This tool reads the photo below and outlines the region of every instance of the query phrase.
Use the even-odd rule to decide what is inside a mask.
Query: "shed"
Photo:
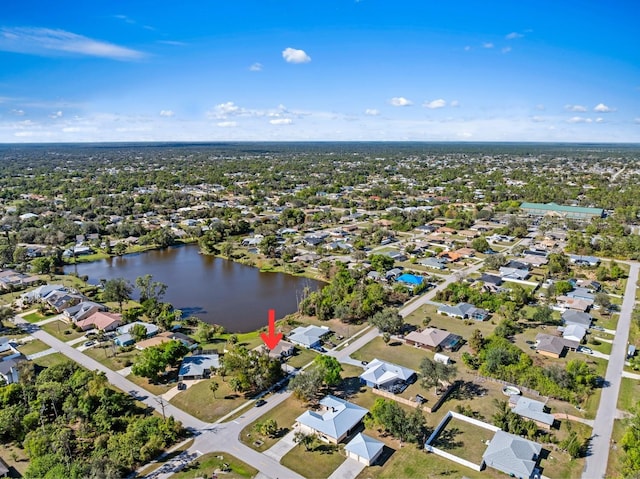
[[[384,443],[370,437],[359,432],[345,447],[347,457],[355,460],[367,466],[371,466],[383,452],[384,447]]]
[[[434,356],[434,361],[437,362],[447,365],[451,363],[450,357],[440,353],[436,353]]]

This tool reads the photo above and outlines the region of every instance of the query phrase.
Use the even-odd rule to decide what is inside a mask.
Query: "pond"
[[[66,266],[63,271],[68,274],[77,271],[79,276],[88,276],[90,284],[99,284],[101,279],[126,278],[133,286],[137,277],[152,274],[153,280],[167,284],[167,290],[163,300],[183,311],[183,317],[196,316],[209,323],[222,325],[230,332],[245,332],[255,330],[268,324],[268,309],[275,309],[277,319],[297,311],[297,305],[306,286],[315,291],[324,283],[282,273],[262,273],[256,268],[215,257],[200,254],[198,245],[184,245],[179,246],[110,258],[99,261]]]

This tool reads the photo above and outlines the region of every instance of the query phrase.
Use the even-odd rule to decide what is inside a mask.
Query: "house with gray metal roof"
[[[331,332],[328,327],[324,326],[319,327],[319,326],[310,325],[305,327],[297,327],[290,332],[288,339],[291,343],[307,348],[314,348],[321,345],[322,338]]]
[[[486,310],[476,307],[469,303],[461,302],[454,306],[451,306],[444,304],[439,307],[437,311],[439,314],[466,319],[470,318],[476,320],[483,321],[488,318],[489,314]]]
[[[568,326],[574,324],[581,326],[587,329],[591,326],[592,318],[590,314],[584,312],[573,310],[567,310],[562,313],[562,319],[565,325]]]
[[[601,208],[585,207],[561,205],[554,203],[545,204],[524,202],[519,206],[525,213],[534,216],[542,216],[549,215],[575,219],[584,219],[589,220],[595,217],[602,217],[605,211]]]
[[[220,363],[218,354],[204,354],[200,355],[188,356],[183,359],[178,374],[178,380],[201,379],[206,378],[210,376],[212,368],[217,370],[220,366]]]
[[[511,395],[509,399],[513,412],[527,419],[534,421],[537,426],[548,430],[552,427],[555,421],[554,416],[546,411],[546,407],[543,402],[517,395]]]
[[[539,444],[499,430],[495,434],[488,447],[483,455],[483,460],[486,466],[496,469],[510,476],[525,479],[532,479],[539,476],[538,465],[542,448]]]
[[[365,372],[359,376],[361,382],[372,388],[389,389],[397,385],[405,385],[415,381],[417,375],[416,371],[395,364],[382,361],[376,358],[367,364]]]
[[[337,444],[354,432],[364,417],[368,412],[368,410],[349,402],[331,395],[327,395],[320,402],[321,410],[317,411],[306,411],[296,419],[296,426],[303,432],[310,434],[317,434],[322,441]]]

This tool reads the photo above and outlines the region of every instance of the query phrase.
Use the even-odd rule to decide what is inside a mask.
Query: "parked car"
[[[581,347],[580,350],[580,352],[587,354],[593,354],[593,350],[587,347]]]
[[[182,382],[178,382],[177,386],[178,390],[184,390],[188,387],[187,386],[186,384]]]
[[[85,347],[89,347],[94,345],[95,343],[95,341],[91,340],[90,341],[86,341],[83,345]]]
[[[255,407],[260,407],[266,404],[267,402],[265,400],[261,399],[257,401],[256,400]]]

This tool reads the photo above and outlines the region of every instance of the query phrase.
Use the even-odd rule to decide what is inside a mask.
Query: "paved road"
[[[612,430],[615,417],[619,391],[626,355],[630,324],[635,301],[636,285],[640,268],[640,263],[630,263],[630,270],[617,327],[617,333],[614,340],[605,376],[605,382],[594,424],[593,435],[590,446],[590,451],[587,457],[582,477],[586,479],[606,478],[606,471],[608,460]]]

